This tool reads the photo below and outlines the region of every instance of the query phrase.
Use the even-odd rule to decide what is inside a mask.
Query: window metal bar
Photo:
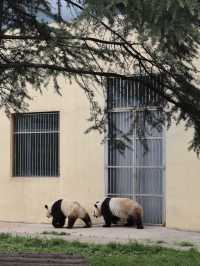
[[[13,151],[13,176],[59,176],[59,112],[38,112],[40,113],[16,114],[13,115],[13,142],[14,146]]]
[[[59,133],[59,131],[57,130],[54,130],[50,131],[27,131],[21,132],[17,131],[19,132],[14,132],[14,134],[42,134],[40,133],[44,134],[55,133]]]

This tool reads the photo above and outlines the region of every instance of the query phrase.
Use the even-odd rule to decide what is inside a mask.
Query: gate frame
[[[163,130],[162,145],[162,163],[163,167],[162,168],[163,174],[162,179],[163,177],[162,184],[162,190],[163,194],[162,199],[162,224],[153,224],[145,223],[146,225],[157,226],[166,226],[166,128],[164,125],[162,129]],[[105,137],[106,141],[104,143],[104,192],[105,196],[108,196],[108,168],[109,170],[108,163],[108,150],[109,152],[108,143],[108,136]],[[130,111],[132,112],[141,111],[142,108],[136,108],[128,107],[126,108],[116,108],[112,111],[113,110],[109,111],[108,109],[108,112],[125,112]],[[106,117],[106,131],[108,134],[108,121]],[[156,110],[156,106],[155,108],[151,108],[150,106],[149,110]],[[106,98],[105,105],[107,102],[107,96]],[[134,136],[134,140],[135,142],[135,138]]]

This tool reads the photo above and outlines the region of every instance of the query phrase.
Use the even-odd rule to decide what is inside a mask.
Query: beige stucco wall
[[[34,99],[31,103],[30,111],[60,111],[60,177],[19,177],[15,178],[11,176],[12,122],[6,117],[4,113],[0,113],[0,130],[1,128],[0,140],[0,220],[9,221],[38,222],[50,222],[45,216],[44,204],[51,202],[56,199],[63,197],[73,200],[79,200],[88,210],[91,214],[93,203],[97,200],[103,197],[105,189],[104,184],[104,145],[101,144],[102,136],[94,132],[87,134],[83,134],[90,124],[86,121],[89,116],[89,107],[87,99],[81,89],[76,84],[63,83],[63,96],[61,97],[54,92],[49,86],[49,91],[44,91],[43,96],[38,93],[34,94]],[[191,140],[191,132],[185,132],[182,126],[173,126],[166,134],[166,226],[181,229],[200,230],[200,213],[199,209],[200,193],[200,162],[193,152],[188,152],[187,147],[188,141]],[[99,100],[103,103],[103,97],[99,96]]]
[[[63,82],[63,95],[62,97],[57,94],[49,87],[49,91],[44,91],[43,96],[37,93],[33,94],[34,98],[30,106],[30,111],[60,111],[60,177],[12,177],[11,168],[12,126],[12,121],[7,118],[4,113],[0,113],[0,126],[1,130],[0,139],[0,212],[0,220],[13,221],[38,222],[49,222],[45,216],[44,204],[51,202],[56,199],[64,197],[70,200],[79,200],[90,212],[94,202],[104,196],[104,145],[101,145],[102,136],[94,132],[85,135],[84,132],[90,125],[87,119],[89,116],[89,105],[86,97],[84,93],[75,83],[71,84]],[[103,103],[103,98],[99,94],[99,100]]]
[[[192,131],[184,131],[183,126],[174,126],[167,132],[166,137],[166,223],[167,227],[177,228],[180,229],[195,230],[200,231],[200,171],[200,161],[194,152],[189,152],[187,149],[189,141],[192,139]]]

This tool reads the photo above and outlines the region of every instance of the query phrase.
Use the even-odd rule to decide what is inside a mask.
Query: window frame
[[[60,176],[60,111],[56,111],[39,111],[29,112],[17,113],[13,113],[11,116],[11,176],[14,178],[59,178]],[[17,175],[16,172],[18,172],[14,170],[15,161],[16,159],[14,158],[15,154],[16,145],[15,144],[16,139],[15,136],[15,132],[16,128],[14,123],[16,115],[32,115],[37,114],[35,115],[44,114],[54,114],[57,113],[58,121],[58,132],[57,141],[58,145],[57,150],[58,148],[57,155],[58,153],[57,158],[58,161],[57,166],[57,171],[56,175],[32,175],[34,174],[26,175]]]

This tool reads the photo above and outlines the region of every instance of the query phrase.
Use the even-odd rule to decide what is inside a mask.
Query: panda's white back
[[[110,201],[109,205],[110,209],[112,212],[112,214],[123,219],[126,219],[133,211],[136,206],[138,206],[140,205],[136,202],[130,199],[126,198],[112,198]]]
[[[78,218],[84,218],[85,216],[85,209],[76,201],[70,201],[63,199],[61,205],[61,210],[64,214],[66,217],[70,215],[71,215]]]
[[[72,206],[72,202],[70,201],[68,201],[63,199],[61,203],[61,210],[66,217],[68,216],[71,210]]]

